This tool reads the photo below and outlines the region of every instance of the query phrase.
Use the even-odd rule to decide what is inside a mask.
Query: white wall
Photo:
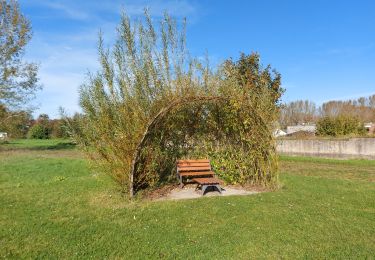
[[[375,138],[354,138],[350,139],[339,139],[335,140],[315,139],[285,139],[281,139],[277,140],[277,151],[282,154],[301,155],[320,156],[331,157],[354,158],[360,158],[375,159]]]

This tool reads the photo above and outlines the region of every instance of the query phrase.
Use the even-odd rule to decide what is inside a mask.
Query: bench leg
[[[201,188],[202,195],[203,197],[208,186],[206,185],[202,185]]]
[[[202,185],[201,188],[202,197],[204,195],[207,188],[210,187],[214,187],[218,190],[220,194],[222,194],[222,190],[220,186],[221,185]],[[197,187],[198,189],[198,186]]]
[[[182,176],[181,175],[179,176],[180,188],[183,188],[184,184],[183,186]]]
[[[222,190],[220,186],[221,185],[215,185],[215,186],[220,193],[221,194],[222,194]]]

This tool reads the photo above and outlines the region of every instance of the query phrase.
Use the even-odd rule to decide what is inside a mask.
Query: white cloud
[[[72,19],[81,20],[87,20],[91,17],[90,14],[80,9],[71,7],[65,4],[55,2],[51,2],[45,1],[45,6],[50,8],[53,9],[54,9],[63,13],[67,16]]]
[[[98,69],[97,50],[98,31],[103,31],[105,42],[109,44],[115,40],[116,28],[122,8],[129,16],[138,16],[143,14],[145,7],[149,8],[151,16],[160,17],[166,11],[170,14],[177,17],[189,16],[189,19],[196,14],[196,7],[187,1],[170,0],[164,1],[160,0],[150,1],[121,1],[117,0],[111,1],[83,1],[67,0],[63,1],[53,0],[20,0],[21,6],[28,7],[38,10],[35,14],[28,15],[34,26],[34,19],[40,19],[35,25],[43,23],[43,27],[33,26],[34,36],[26,52],[28,60],[39,62],[40,66],[39,78],[43,86],[42,92],[38,94],[36,102],[40,104],[39,109],[34,112],[35,116],[41,113],[46,113],[52,117],[58,117],[58,107],[62,106],[72,113],[80,110],[78,103],[78,88],[83,82],[88,71],[94,72]],[[67,21],[66,25],[60,27],[61,22]],[[74,20],[73,24],[68,20]],[[54,30],[56,25],[58,29]]]
[[[84,78],[84,74],[65,73],[55,74],[41,69],[40,73],[40,77],[45,87],[42,93],[38,96],[37,101],[40,105],[39,109],[35,111],[34,115],[45,113],[49,114],[52,118],[59,117],[58,112],[58,108],[61,106],[65,108],[68,112],[73,113],[81,110],[80,109],[78,103],[78,95],[79,85],[83,82]]]
[[[185,0],[153,0],[149,1],[141,0],[124,1],[120,0],[106,1],[79,1],[67,0],[63,1],[49,0],[35,0],[31,1],[21,0],[21,5],[32,6],[43,6],[60,12],[68,18],[79,20],[85,20],[97,18],[100,19],[101,13],[105,12],[120,15],[121,10],[125,10],[128,15],[133,16],[143,15],[144,8],[149,8],[150,14],[153,16],[161,16],[166,10],[170,15],[181,17],[194,15],[196,12],[196,6]]]
[[[95,44],[91,41],[76,41],[77,36],[71,35],[59,44],[49,42],[53,36],[49,35],[48,37],[42,37],[38,36],[31,44],[28,51],[27,60],[40,61],[40,67],[39,74],[40,82],[43,86],[43,90],[38,94],[36,102],[39,104],[39,109],[35,111],[34,115],[36,116],[41,113],[47,113],[53,118],[59,116],[57,111],[60,106],[66,108],[68,112],[74,113],[80,110],[78,104],[78,91],[79,87],[84,81],[88,71],[94,72],[98,69],[97,52]]]

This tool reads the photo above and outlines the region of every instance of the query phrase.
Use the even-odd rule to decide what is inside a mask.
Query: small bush
[[[37,125],[32,126],[28,132],[28,138],[31,139],[49,139],[50,137],[50,132],[51,132],[49,128],[40,124],[35,124]]]
[[[359,135],[365,135],[365,130],[363,125],[358,118],[354,117],[344,116],[339,116],[335,117],[325,117],[321,119],[317,122],[317,134],[321,136],[331,136],[335,137],[336,136]]]

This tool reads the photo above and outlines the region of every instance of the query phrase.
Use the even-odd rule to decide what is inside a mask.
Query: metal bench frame
[[[201,188],[201,192],[202,196],[204,195],[206,190],[209,187],[213,187],[217,189],[215,190],[218,190],[221,195],[222,193],[222,189],[220,185],[221,184],[198,184],[196,188],[197,191],[200,187]]]

